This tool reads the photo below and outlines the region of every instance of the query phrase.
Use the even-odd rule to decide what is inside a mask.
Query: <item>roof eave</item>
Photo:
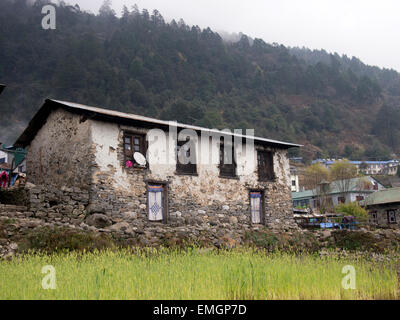
[[[224,134],[223,131],[188,125],[172,121],[165,121],[141,116],[126,114],[120,112],[107,109],[100,109],[104,112],[99,111],[100,108],[90,107],[62,101],[49,99],[46,99],[44,104],[35,115],[29,123],[28,126],[17,140],[14,145],[24,147],[28,146],[38,131],[45,122],[53,107],[56,106],[66,109],[74,113],[85,114],[89,115],[91,119],[95,119],[112,122],[125,123],[130,125],[134,124],[151,128],[157,127],[166,129],[170,126],[175,126],[181,128],[194,129],[192,130],[214,133]],[[233,132],[232,136],[238,136],[242,138],[247,138],[253,140],[259,144],[265,144],[277,147],[283,149],[287,149],[295,147],[302,147],[302,145],[257,137],[235,134]]]

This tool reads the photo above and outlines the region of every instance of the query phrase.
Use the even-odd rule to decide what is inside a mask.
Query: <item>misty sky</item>
[[[209,26],[215,31],[224,30],[228,32],[242,32],[252,37],[260,38],[269,43],[275,42],[289,46],[303,46],[313,49],[324,49],[328,51],[357,57],[367,64],[400,70],[400,42],[398,38],[400,27],[400,1],[394,0],[258,0],[113,0],[114,10],[119,14],[124,3],[129,8],[136,2],[141,10],[145,8],[149,10],[158,9],[166,20],[183,18],[188,25],[198,25],[202,28]],[[78,3],[82,9],[89,10],[96,13],[104,0],[66,0],[72,4]]]

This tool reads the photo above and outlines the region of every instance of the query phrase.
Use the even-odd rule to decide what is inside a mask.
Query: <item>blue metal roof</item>
[[[359,165],[363,163],[368,164],[384,164],[395,163],[399,163],[399,161],[397,160],[388,160],[386,161],[348,161],[351,163],[357,165],[357,164]],[[329,165],[341,160],[332,160],[316,159],[318,160],[313,160],[312,163],[320,162],[324,163],[328,165]]]

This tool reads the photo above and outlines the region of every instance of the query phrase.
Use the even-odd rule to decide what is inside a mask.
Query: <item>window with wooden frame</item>
[[[147,208],[148,220],[154,222],[159,222],[168,223],[168,183],[162,183],[152,182],[147,184]]]
[[[196,163],[193,163],[189,160],[196,159],[195,149],[194,145],[190,146],[187,142],[190,140],[185,140],[187,141],[177,141],[177,151],[176,153],[177,157],[176,172],[177,174],[190,175],[196,175],[197,173],[197,167]],[[184,163],[187,162],[182,160],[185,158],[190,161],[188,162],[190,163]]]
[[[147,146],[146,138],[144,134],[138,134],[125,132],[123,137],[124,147],[125,167],[129,168],[130,167],[147,167],[147,162],[146,165],[141,165],[136,162],[133,155],[137,152],[141,154],[146,158]]]
[[[396,217],[395,210],[389,210],[387,211],[388,223],[391,224],[396,223]]]
[[[261,191],[250,191],[249,195],[250,201],[251,224],[263,224],[264,222],[264,193]]]
[[[338,203],[340,203],[344,204],[345,202],[345,197],[341,196],[339,197],[338,198]]]
[[[364,200],[364,196],[362,196],[358,195],[357,197],[356,195],[356,200],[357,202],[360,201]]]
[[[378,219],[377,212],[375,211],[371,212],[370,213],[370,223],[374,224],[378,224]]]
[[[221,141],[220,145],[219,160],[220,160],[219,164],[220,176],[222,177],[231,178],[235,178],[237,177],[236,173],[236,169],[237,165],[236,163],[234,145],[232,144],[225,144]]]
[[[257,151],[258,169],[258,176],[260,181],[272,181],[276,178],[275,177],[273,162],[273,152],[269,151],[265,151],[259,150]]]

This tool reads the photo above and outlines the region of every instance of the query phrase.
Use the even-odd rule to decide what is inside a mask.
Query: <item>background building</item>
[[[362,173],[366,175],[384,174],[385,175],[396,175],[397,173],[398,167],[400,164],[399,160],[395,160],[381,161],[348,161],[354,165],[358,168],[358,173]],[[333,164],[337,161],[343,160],[341,159],[318,159],[311,162],[316,163],[318,162],[324,165],[325,167],[330,168],[332,164]]]

